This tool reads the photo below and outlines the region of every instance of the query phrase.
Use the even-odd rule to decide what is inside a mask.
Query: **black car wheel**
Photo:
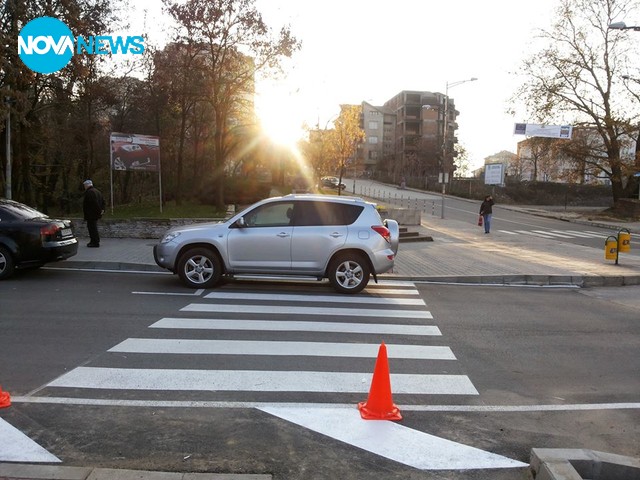
[[[357,253],[341,254],[333,259],[329,267],[328,274],[329,280],[333,287],[340,293],[357,293],[363,290],[367,286],[370,276],[370,268],[368,263],[362,255]]]
[[[14,269],[14,262],[12,257],[9,251],[4,247],[0,245],[0,280],[7,278],[13,273]]]
[[[185,252],[180,258],[178,265],[178,273],[182,281],[188,286],[192,288],[209,288],[214,286],[220,281],[222,274],[221,263],[218,257],[212,250],[205,248],[194,248]]]

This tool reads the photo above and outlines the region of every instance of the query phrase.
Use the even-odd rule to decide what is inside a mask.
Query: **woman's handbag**
[[[482,226],[483,224],[483,216],[481,215],[479,215],[478,220],[478,226]]]

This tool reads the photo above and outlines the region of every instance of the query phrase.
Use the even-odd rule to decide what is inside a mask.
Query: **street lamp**
[[[448,92],[450,88],[469,82],[478,80],[475,76],[469,79],[446,83],[445,98],[443,132],[442,157],[442,169],[441,176],[442,189],[441,212],[441,219],[444,219],[444,214],[445,192],[448,173],[445,168],[448,168],[448,128],[449,120],[448,116],[449,98]]]
[[[4,102],[7,106],[6,133],[6,161],[5,184],[5,198],[11,200],[12,198],[12,176],[11,153],[11,106],[16,101],[9,96],[5,96]]]
[[[640,26],[628,26],[623,22],[614,22],[616,23],[609,24],[608,28],[610,29],[617,30],[629,30],[640,31]]]

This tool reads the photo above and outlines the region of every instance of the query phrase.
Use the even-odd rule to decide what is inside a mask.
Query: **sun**
[[[296,97],[287,93],[278,88],[268,88],[261,91],[256,97],[256,111],[264,134],[268,137],[275,143],[291,148],[295,148],[299,140],[304,137],[304,132],[302,128],[302,116],[300,110],[300,103],[296,104]]]

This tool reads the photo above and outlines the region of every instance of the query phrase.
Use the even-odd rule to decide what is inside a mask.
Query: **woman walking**
[[[483,222],[484,226],[485,234],[490,234],[490,229],[492,213],[492,206],[494,205],[494,201],[491,195],[487,195],[481,205],[479,213],[483,218]]]

